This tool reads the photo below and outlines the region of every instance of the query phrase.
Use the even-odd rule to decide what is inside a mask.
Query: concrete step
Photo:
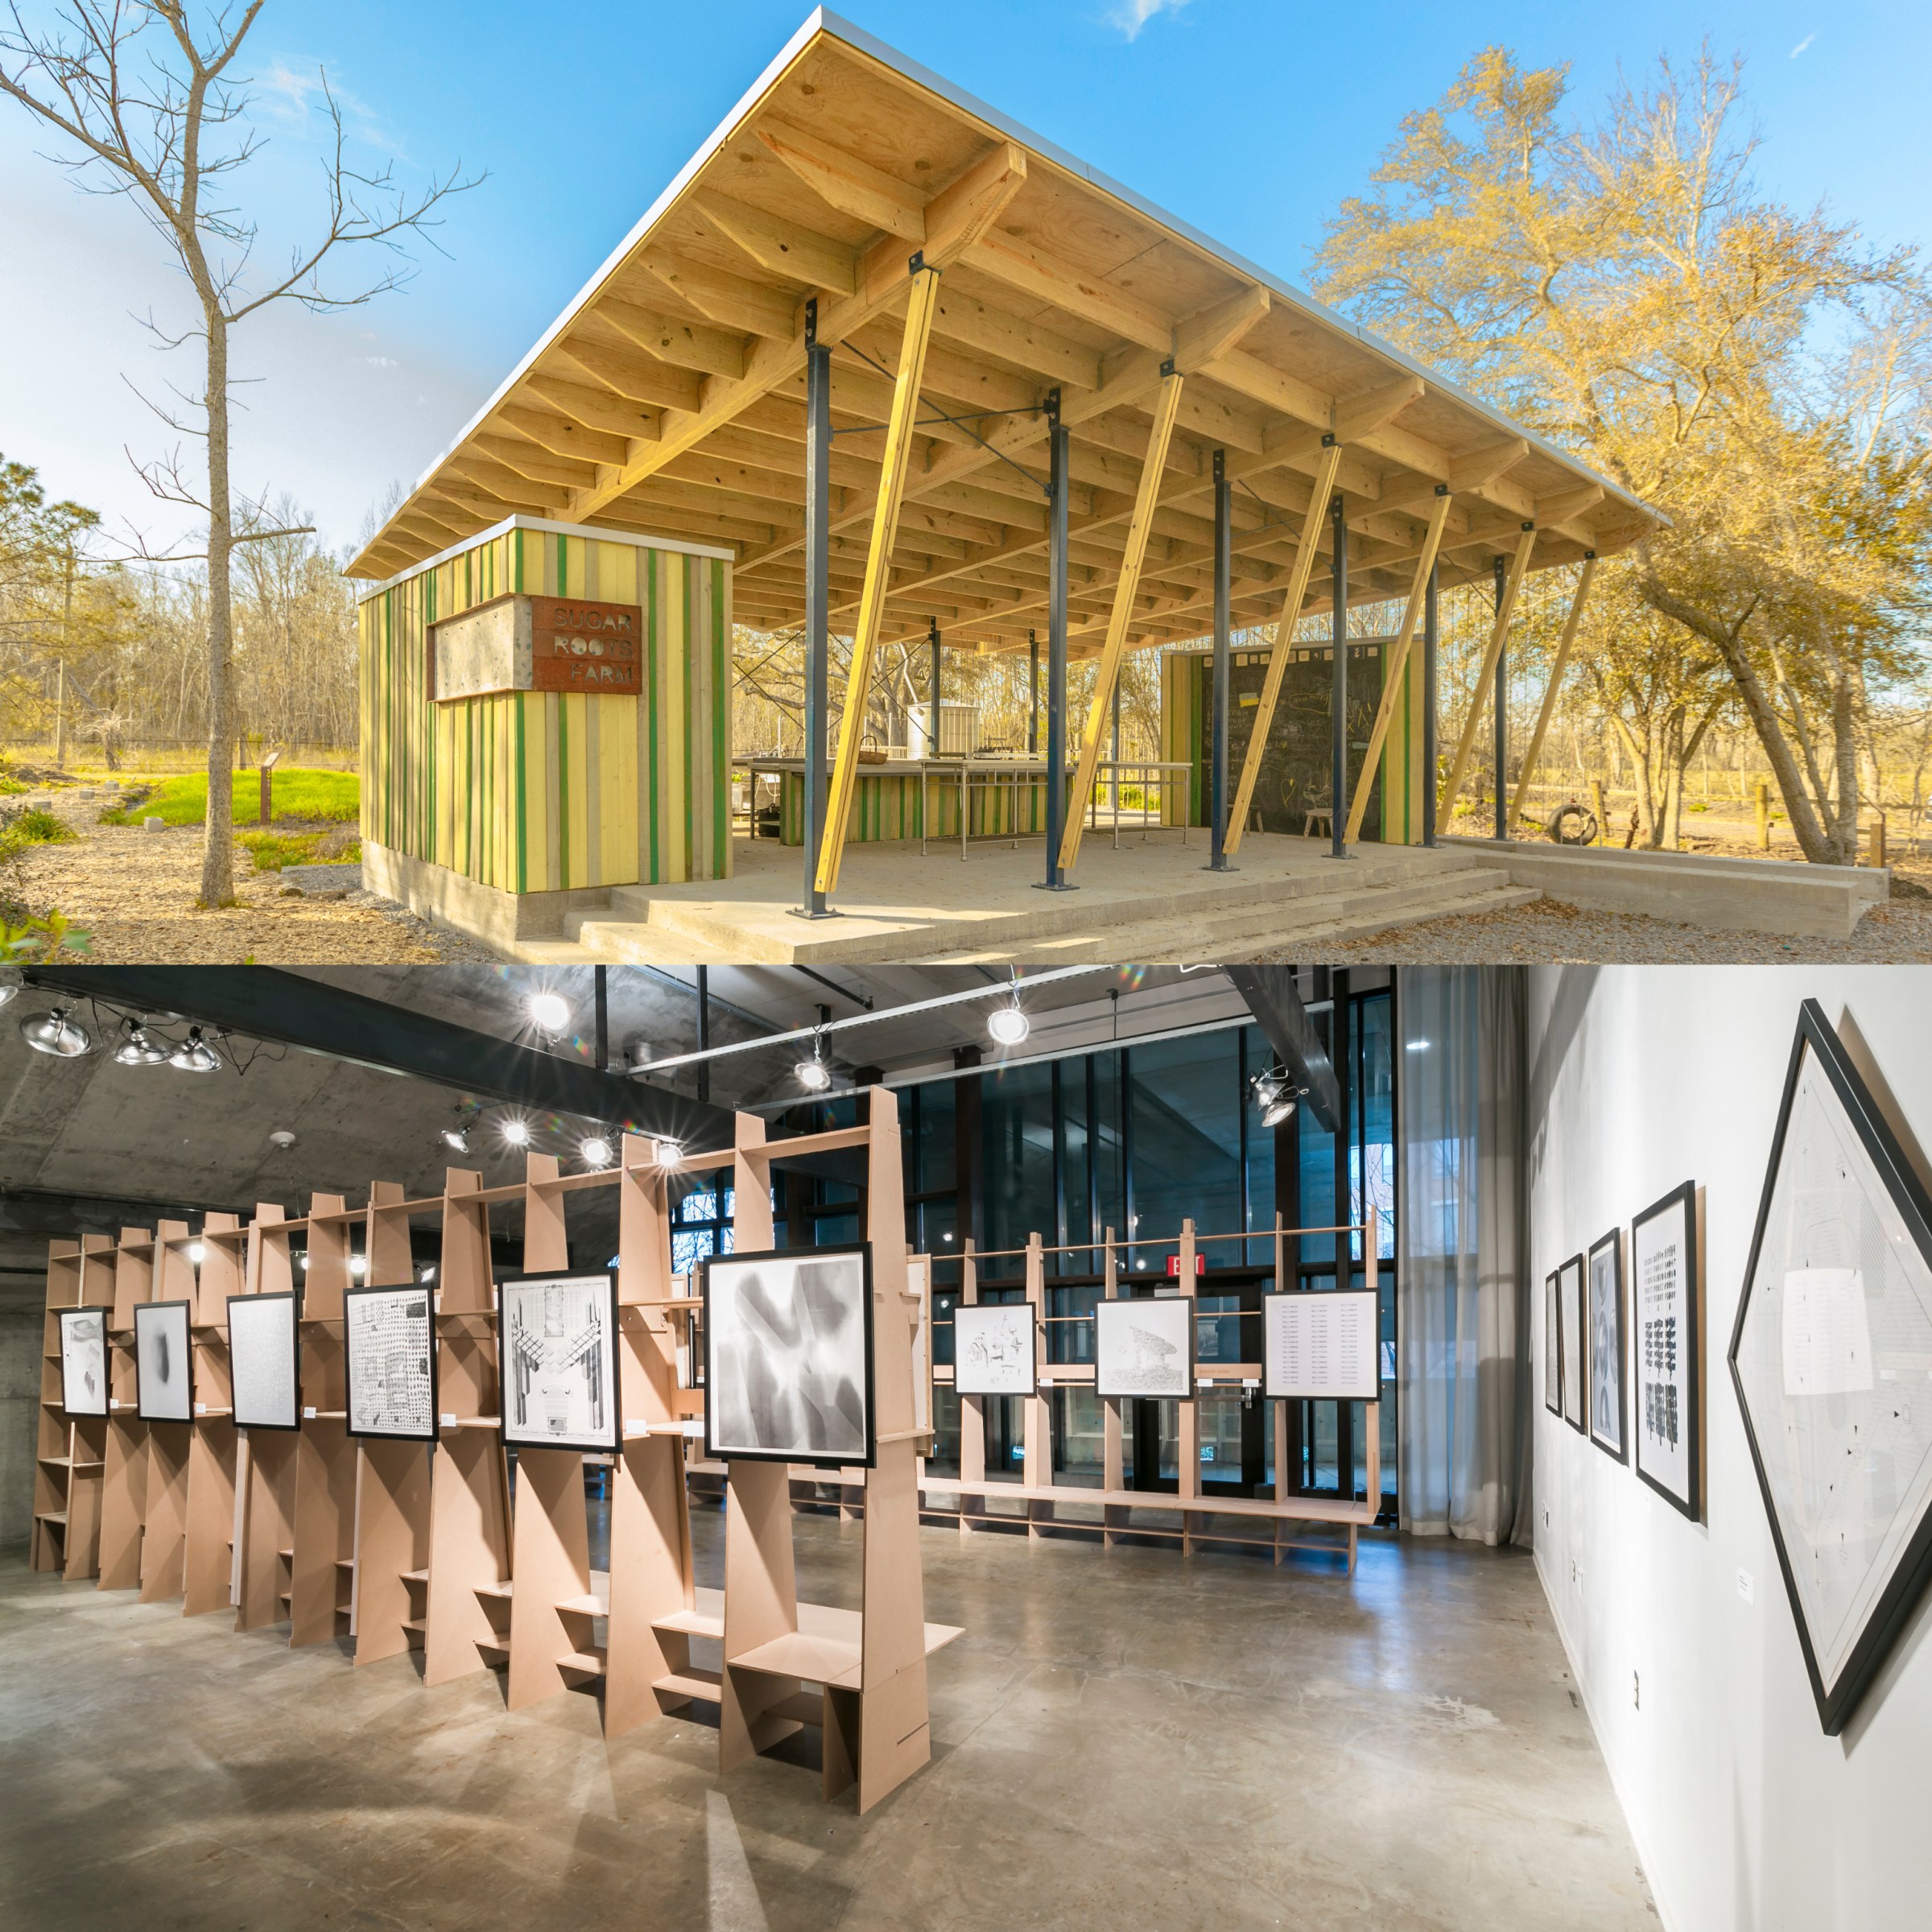
[[[745,923],[730,906],[694,895],[654,896],[642,888],[614,889],[609,914],[580,918],[569,936],[604,956],[658,964],[667,956],[695,961],[711,953],[734,961],[785,964],[964,952],[1005,958],[1057,956],[1062,948],[1092,935],[1102,959],[1132,957],[1118,936],[1140,927],[1236,919],[1293,931],[1303,922],[1303,909],[1335,898],[1335,881],[1325,872],[1269,878],[1265,890],[1207,879],[1162,898],[1158,921],[1145,917],[1146,901],[1116,894],[1104,898],[1041,894],[1012,912],[970,919],[948,913],[941,905],[898,918],[873,917],[815,925],[767,919],[762,927]],[[1493,881],[1494,872],[1474,859],[1439,861],[1423,880],[1410,861],[1364,853],[1350,861],[1350,895],[1384,888],[1412,903],[1424,902],[1457,880]],[[941,869],[931,878],[935,898],[947,883]]]
[[[1289,908],[1270,905],[1207,918],[1151,920],[1062,935],[1028,945],[1016,956],[1039,964],[1121,961],[1151,964],[1236,960],[1288,949],[1307,957],[1310,946],[1337,943],[1438,918],[1512,910],[1541,896],[1533,890],[1509,886],[1496,873],[1472,877],[1460,873],[1428,885],[1378,886],[1298,901]],[[908,964],[997,964],[1014,955],[960,949],[923,954]]]

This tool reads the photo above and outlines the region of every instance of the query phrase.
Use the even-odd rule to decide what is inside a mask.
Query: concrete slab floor
[[[410,1657],[353,1670],[335,1645],[291,1652],[280,1630],[234,1635],[225,1615],[200,1617],[27,1572],[18,1553],[0,1564],[0,1918],[11,1932],[329,1927],[580,1932],[587,1925],[768,1932],[1060,1926],[1105,1921],[1158,1928],[1616,1929],[1655,1926],[1646,1887],[1527,1554],[1434,1542],[1365,1542],[1355,1580],[1320,1556],[1276,1571],[1241,1556],[1195,1556],[932,1530],[923,1532],[929,1616],[967,1626],[931,1671],[935,1761],[865,1818],[819,1799],[815,1774],[773,1757],[719,1778],[714,1728],[679,1715],[606,1744],[594,1697],[570,1692],[511,1716],[493,1673],[427,1690]],[[795,1534],[802,1596],[856,1602],[859,1526],[800,1517]],[[702,1506],[693,1515],[700,1580],[720,1580],[722,1516]]]

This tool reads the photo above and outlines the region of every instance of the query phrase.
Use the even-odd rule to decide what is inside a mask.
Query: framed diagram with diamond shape
[[[1636,1410],[1633,1425],[1637,1473],[1645,1482],[1692,1521],[1701,1520],[1701,1350],[1695,1183],[1686,1182],[1633,1219],[1630,1293],[1633,1313]]]
[[[1096,1304],[1096,1393],[1100,1397],[1142,1397],[1192,1400],[1195,1394],[1195,1303],[1192,1296],[1103,1299]]]
[[[1819,1006],[1807,999],[1801,1011],[1728,1356],[1731,1373],[1823,1732],[1839,1734],[1872,1683],[1932,1575],[1932,1198]]]

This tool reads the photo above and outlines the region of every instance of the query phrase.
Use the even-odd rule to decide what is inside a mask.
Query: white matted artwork
[[[298,1302],[293,1292],[233,1295],[227,1301],[233,1418],[237,1428],[289,1430],[299,1429]]]
[[[1585,1261],[1580,1253],[1563,1264],[1560,1272],[1559,1296],[1562,1344],[1563,1413],[1566,1420],[1580,1433],[1586,1431],[1585,1411],[1587,1372],[1585,1311]]]
[[[1104,1299],[1096,1303],[1096,1391],[1100,1397],[1193,1398],[1196,1306],[1193,1297]]]
[[[1637,1473],[1645,1482],[1693,1521],[1701,1518],[1700,1428],[1701,1352],[1699,1325],[1695,1183],[1685,1183],[1633,1220],[1631,1248],[1636,1401],[1633,1428]]]
[[[1560,1290],[1560,1274],[1554,1271],[1546,1277],[1544,1302],[1545,1351],[1544,1361],[1544,1392],[1546,1409],[1560,1416],[1562,1413],[1562,1394]]]
[[[352,1288],[345,1291],[345,1358],[348,1433],[353,1436],[390,1439],[435,1441],[438,1432],[436,1405],[436,1359],[431,1294],[420,1284]]]
[[[870,1245],[859,1245],[712,1256],[703,1263],[707,1450],[714,1457],[871,1466],[875,1451],[873,1407],[873,1334]]]
[[[1803,1002],[1729,1356],[1732,1376],[1820,1719],[1826,1734],[1838,1735],[1876,1681],[1932,1575],[1932,1199],[1867,1083],[1815,1001]]]
[[[955,1352],[954,1386],[961,1396],[1026,1396],[1036,1392],[1035,1305],[1030,1302],[956,1305],[954,1312]]]
[[[931,1262],[929,1257],[908,1257],[906,1294],[917,1298],[913,1344],[914,1427],[923,1432],[931,1429]]]
[[[1267,1398],[1365,1400],[1379,1399],[1378,1294],[1373,1290],[1270,1293],[1264,1297],[1264,1394]]]
[[[104,1416],[109,1413],[105,1338],[109,1310],[102,1306],[59,1310],[63,1408],[69,1416]]]
[[[137,1388],[137,1414],[146,1421],[185,1422],[192,1418],[190,1310],[187,1300],[136,1304],[134,1312]]]
[[[601,1272],[514,1278],[498,1283],[503,1440],[510,1447],[552,1447],[615,1453],[621,1446],[616,1338],[617,1304],[614,1273]]]

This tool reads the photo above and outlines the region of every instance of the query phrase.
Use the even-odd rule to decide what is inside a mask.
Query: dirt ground
[[[97,824],[98,801],[60,804],[54,808],[83,836],[74,843],[33,847],[10,875],[21,897],[35,907],[54,906],[92,936],[87,959],[105,964],[381,964],[493,960],[497,956],[468,935],[430,924],[374,895],[357,891],[339,898],[295,896],[276,872],[254,872],[250,854],[237,845],[233,865],[239,905],[212,912],[197,910],[203,839],[200,826],[169,828],[159,832]]]

